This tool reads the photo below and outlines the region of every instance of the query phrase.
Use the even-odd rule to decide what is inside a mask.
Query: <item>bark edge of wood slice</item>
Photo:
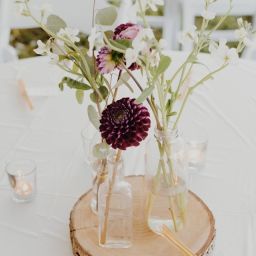
[[[146,188],[143,176],[127,177],[127,181],[132,184],[133,194],[134,219],[133,222],[134,234],[132,247],[127,249],[107,249],[103,248],[98,245],[98,220],[96,215],[90,210],[90,202],[92,195],[91,190],[81,196],[72,209],[70,216],[70,237],[74,256],[132,256],[136,255],[143,256],[183,256],[182,252],[172,245],[165,239],[152,232],[148,227],[144,217],[145,212],[142,206],[145,205],[146,193]],[[212,213],[204,202],[197,196],[193,193],[189,191],[189,197],[186,226],[177,234],[178,239],[191,249],[198,256],[210,256],[214,248],[215,234],[215,220]]]

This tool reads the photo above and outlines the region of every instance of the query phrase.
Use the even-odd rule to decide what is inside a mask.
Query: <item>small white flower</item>
[[[92,57],[93,55],[93,49],[96,47],[97,48],[102,46],[103,44],[103,38],[102,33],[98,32],[95,26],[94,28],[92,28],[90,36],[88,38],[89,45],[89,49],[87,53],[89,57]]]
[[[231,48],[231,49],[226,45],[227,41],[225,40],[220,40],[219,44],[218,44],[215,42],[211,42],[209,48],[210,53],[215,57],[219,59],[225,63],[234,64],[235,64],[238,62],[239,58],[239,56],[236,49],[235,48]]]
[[[51,51],[50,52],[51,48],[50,41],[48,40],[46,44],[44,43],[40,40],[37,41],[38,48],[34,49],[34,52],[40,55],[46,55],[44,54],[48,55]]]
[[[143,52],[148,52],[149,48],[150,49],[152,41],[154,38],[154,34],[152,30],[153,29],[147,28],[146,29],[142,29],[135,38],[132,43],[133,48],[137,50],[138,52],[142,51]]]
[[[195,41],[193,42],[197,43],[198,39],[197,27],[194,25],[193,25],[186,31],[182,32],[182,33],[179,37],[179,42],[184,45],[188,43],[188,41]]]
[[[207,20],[212,20],[216,17],[216,13],[212,12],[208,10],[204,10],[201,14],[202,17]]]
[[[136,49],[128,48],[125,53],[126,66],[129,67],[134,63],[137,62],[138,56],[138,51]]]
[[[244,22],[242,18],[241,17],[237,19],[238,26],[241,27],[244,25]]]
[[[242,27],[240,28],[236,30],[235,29],[235,34],[238,39],[244,39],[248,34],[244,27]]]
[[[226,54],[225,59],[227,63],[232,64],[233,64],[233,65],[238,63],[239,59],[239,56],[236,49],[235,48],[231,48],[231,50],[230,48]]]
[[[159,64],[160,60],[160,56],[158,52],[159,51],[153,50],[151,50],[147,56],[148,56],[149,63],[151,67],[157,67]]]
[[[148,0],[147,2],[149,3],[147,3],[151,10],[153,11],[157,11],[158,7],[157,9],[157,6],[162,6],[164,5],[164,1],[162,0]]]
[[[79,30],[77,29],[66,28],[64,29],[62,28],[57,34],[57,35],[68,39],[74,43],[79,42],[80,40],[79,36],[78,38]]]
[[[239,27],[235,32],[235,34],[239,41],[243,43],[246,46],[254,46],[256,45],[256,41],[255,34],[252,27],[251,23],[248,22],[243,20],[242,18],[238,18],[237,21]]]
[[[150,8],[153,12],[154,10],[154,12],[158,10],[157,6],[162,6],[164,5],[164,1],[162,0],[141,0],[142,9],[144,10],[148,8]]]
[[[135,3],[134,5],[132,0],[122,0],[121,3],[121,5],[118,12],[117,23],[119,24],[124,23],[131,22],[136,24],[138,19],[137,13],[139,12],[139,6]]]

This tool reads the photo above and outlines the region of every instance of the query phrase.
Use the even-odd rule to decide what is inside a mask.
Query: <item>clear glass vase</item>
[[[149,228],[156,233],[160,233],[164,224],[173,231],[176,232],[182,228],[185,222],[186,217],[187,197],[187,174],[186,170],[187,162],[185,141],[179,136],[177,129],[172,130],[162,131],[155,129],[155,138],[151,138],[148,142],[146,149],[145,162],[146,160],[146,180],[149,193],[148,192],[147,209],[147,219]]]
[[[101,158],[100,156],[95,154],[95,148],[97,148],[97,146],[101,144],[102,140],[101,136],[100,136],[99,132],[97,132],[91,137],[88,136],[88,130],[84,129],[81,133],[84,151],[84,158],[85,162],[89,165],[92,181],[92,190],[93,194],[91,200],[90,206],[92,211],[96,214],[97,214],[98,210],[98,194],[99,186],[106,180],[108,175],[107,164],[107,158],[106,160],[107,155],[103,155]]]
[[[100,187],[98,196],[99,206],[98,216],[99,220],[99,245],[106,248],[129,248],[132,244],[132,227],[133,223],[132,194],[131,184],[124,180],[124,175],[123,160],[121,159],[111,158],[113,159],[109,159],[107,164],[109,173],[109,177]]]

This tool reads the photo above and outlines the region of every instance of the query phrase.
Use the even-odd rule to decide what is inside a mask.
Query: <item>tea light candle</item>
[[[16,184],[14,189],[15,193],[17,193],[18,196],[23,197],[25,198],[29,196],[33,193],[33,189],[31,183],[27,182],[24,180],[21,179],[16,181]]]
[[[203,154],[201,150],[197,148],[191,148],[188,153],[188,156],[189,162],[193,163],[197,164],[195,163],[200,163],[203,159]]]
[[[202,169],[205,165],[206,157],[207,146],[207,142],[200,142],[196,143],[195,142],[191,143],[188,143],[188,164],[190,169],[198,170]]]
[[[6,164],[6,171],[8,175],[10,185],[12,193],[12,197],[15,202],[18,202],[23,203],[32,201],[34,199],[36,192],[36,166],[34,162],[29,160],[19,160],[15,161],[12,161]]]

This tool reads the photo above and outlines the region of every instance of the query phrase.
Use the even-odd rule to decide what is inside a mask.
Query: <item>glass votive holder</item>
[[[195,171],[199,171],[203,169],[205,167],[206,163],[207,153],[208,141],[206,133],[201,129],[200,128],[196,128],[196,130],[191,130],[189,136],[185,137],[186,142],[187,146],[187,152],[188,166],[190,170]]]
[[[37,187],[36,184],[36,165],[33,161],[29,160],[17,160],[7,163],[5,169],[8,176],[8,177],[12,192],[12,197],[14,201],[22,203],[25,202],[29,202],[33,200],[35,196]]]

